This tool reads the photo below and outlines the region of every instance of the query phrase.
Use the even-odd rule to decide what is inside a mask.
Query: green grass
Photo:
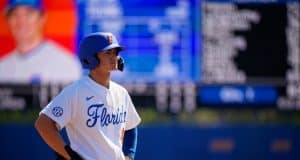
[[[191,113],[183,112],[178,113],[180,114],[159,113],[154,109],[149,109],[140,108],[138,111],[142,118],[144,124],[153,123],[175,122],[182,123],[190,123],[207,125],[214,124],[222,123],[233,124],[256,123],[261,124],[276,124],[280,123],[300,125],[300,111],[281,111],[274,109],[231,109],[221,108],[223,109],[217,108],[218,109],[212,108],[200,108],[195,111]]]
[[[0,111],[0,123],[34,123],[34,122],[38,116],[39,112],[39,110],[28,110],[24,111]]]
[[[195,111],[191,113],[183,112],[178,113],[180,114],[160,113],[154,108],[145,108],[139,107],[137,110],[140,115],[142,119],[142,124],[161,123],[167,123],[174,122],[178,123],[201,124],[206,125],[222,123],[233,124],[253,123],[264,124],[280,123],[300,125],[300,111],[281,111],[274,109],[235,109],[217,108],[219,109],[211,108],[200,108]],[[40,110],[36,109],[37,110],[15,111],[0,111],[0,123],[34,123],[39,114]]]

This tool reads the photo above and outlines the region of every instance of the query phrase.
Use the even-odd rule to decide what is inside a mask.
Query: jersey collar
[[[100,84],[99,84],[92,79],[88,76],[87,76],[85,77],[90,85],[93,85],[91,86],[96,88],[96,90],[106,91],[105,92],[109,91],[109,89],[104,86]],[[111,85],[111,82],[110,83]]]

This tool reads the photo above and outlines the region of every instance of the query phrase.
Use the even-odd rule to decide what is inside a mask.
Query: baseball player
[[[84,77],[63,89],[61,93],[50,102],[40,113],[39,117],[36,121],[35,126],[44,141],[59,155],[61,159],[67,159],[104,160],[127,160],[134,159],[137,141],[137,126],[141,120],[136,110],[126,89],[114,82],[110,78],[111,72],[115,70],[123,70],[124,64],[122,59],[119,54],[124,48],[119,45],[117,40],[113,34],[104,32],[97,32],[86,36],[81,42],[79,48],[79,57],[83,67],[90,70],[89,75]],[[60,136],[59,130],[65,127],[70,141],[70,145],[66,144]]]
[[[46,83],[44,84],[53,83],[69,83],[79,79],[81,75],[81,67],[76,56],[72,56],[71,52],[66,49],[56,42],[45,37],[43,30],[45,26],[47,17],[45,8],[42,0],[8,0],[4,11],[10,33],[11,33],[15,43],[15,48],[0,59],[0,82],[5,83]]]

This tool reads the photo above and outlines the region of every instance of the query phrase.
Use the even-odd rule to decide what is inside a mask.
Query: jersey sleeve
[[[66,91],[64,90],[52,100],[40,113],[41,114],[45,114],[59,125],[60,129],[64,128],[66,124],[68,124],[72,118],[72,112],[74,112],[73,110],[72,103],[73,97],[71,93],[70,95],[70,91]]]
[[[141,119],[136,110],[128,93],[126,93],[126,103],[128,108],[126,118],[126,125],[125,130],[129,130],[136,127],[141,121]]]

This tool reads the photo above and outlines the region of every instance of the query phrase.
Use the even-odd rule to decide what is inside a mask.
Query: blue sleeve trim
[[[137,128],[133,128],[133,129],[125,131],[123,144],[123,148],[122,148],[125,155],[126,156],[131,157],[129,158],[134,159],[136,151],[137,144],[137,140],[138,130]]]

